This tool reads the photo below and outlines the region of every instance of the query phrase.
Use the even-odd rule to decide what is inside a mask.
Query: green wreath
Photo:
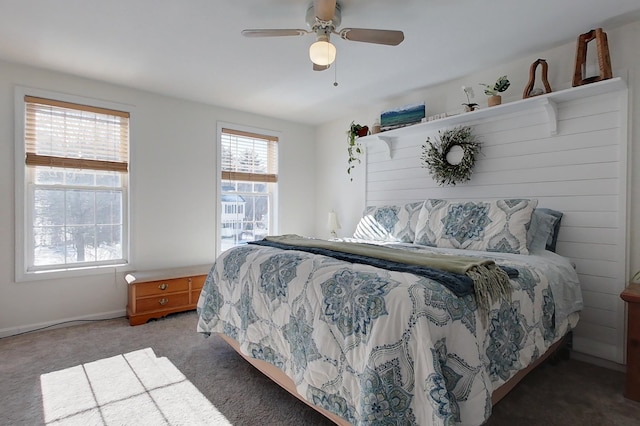
[[[433,143],[429,137],[422,146],[422,167],[426,167],[435,181],[440,185],[453,185],[470,180],[470,178],[475,161],[475,156],[480,150],[480,143],[472,132],[471,127],[462,126],[449,130],[439,131],[439,140],[435,138]],[[462,160],[457,164],[452,164],[448,162],[447,155],[454,146],[458,146],[462,148],[463,152]]]

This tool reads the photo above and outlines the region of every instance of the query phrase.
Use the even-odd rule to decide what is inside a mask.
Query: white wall
[[[427,103],[427,115],[457,111],[466,100],[460,86],[473,86],[476,94],[474,101],[486,108],[486,99],[479,82],[493,83],[498,76],[507,74],[512,84],[508,91],[503,94],[503,103],[521,99],[523,90],[528,81],[530,64],[539,58],[546,59],[549,65],[549,81],[554,91],[570,87],[574,64],[576,43],[572,41],[544,52],[537,52],[509,63],[500,65],[435,87],[422,88],[408,94],[403,94],[382,104],[368,106],[360,109],[352,115],[323,125],[317,130],[318,140],[317,148],[319,161],[318,169],[323,177],[318,180],[318,213],[334,208],[343,226],[338,235],[347,236],[352,233],[365,205],[366,182],[364,173],[358,174],[351,183],[346,173],[346,139],[345,132],[352,120],[362,124],[371,124],[381,111],[387,108],[423,101]],[[637,53],[637,47],[640,43],[640,20],[617,28],[604,29],[607,33],[614,75],[624,76],[629,88],[629,143],[632,157],[629,166],[628,197],[629,219],[628,234],[629,258],[627,275],[640,268],[640,222],[637,217],[640,210],[640,173],[632,173],[640,164],[640,120],[634,118],[640,110],[640,96],[635,95],[640,87],[640,57]],[[324,218],[319,213],[316,224],[317,233],[321,234],[326,226]],[[327,177],[326,172],[334,173]],[[337,168],[336,164],[345,165]],[[334,152],[328,153],[328,148]]]
[[[158,95],[48,71],[0,61],[0,336],[73,318],[85,318],[124,314],[126,303],[126,288],[122,277],[123,271],[106,270],[104,274],[52,280],[43,280],[15,283],[14,278],[14,87],[18,85],[131,105],[135,108],[131,126],[131,182],[130,187],[131,209],[131,269],[146,269],[212,263],[215,258],[216,200],[216,125],[220,121],[281,132],[279,175],[279,232],[313,235],[315,228],[315,191],[314,129],[308,126]]]

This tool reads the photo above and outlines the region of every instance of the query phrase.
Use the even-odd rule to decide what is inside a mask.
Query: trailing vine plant
[[[422,146],[422,153],[421,158],[423,167],[427,168],[435,181],[440,185],[455,185],[469,180],[476,160],[476,155],[480,150],[480,143],[472,132],[471,128],[467,126],[460,126],[453,129],[438,132],[439,136],[432,141],[429,137]],[[463,156],[460,162],[456,164],[452,164],[447,160],[447,156],[454,146],[459,146],[463,152]]]
[[[357,164],[361,163],[360,155],[362,154],[362,145],[357,140],[360,136],[364,136],[368,134],[368,126],[364,126],[351,122],[349,130],[347,131],[348,141],[348,163],[349,165],[347,171],[351,181],[353,180],[351,173]]]

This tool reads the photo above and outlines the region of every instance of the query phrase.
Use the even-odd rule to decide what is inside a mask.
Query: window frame
[[[123,236],[122,247],[122,262],[103,264],[99,261],[76,266],[70,265],[53,265],[49,267],[37,267],[34,271],[28,270],[33,258],[27,239],[34,233],[30,227],[33,222],[32,203],[29,198],[34,189],[34,185],[29,182],[28,177],[30,172],[25,162],[26,153],[25,130],[26,121],[25,112],[25,96],[30,96],[108,109],[129,112],[129,149],[131,146],[131,139],[133,123],[134,107],[127,105],[92,98],[21,86],[14,86],[14,127],[15,151],[15,282],[33,281],[104,274],[112,274],[122,271],[127,270],[132,263],[131,254],[131,234],[130,230],[131,212],[131,170],[123,174],[122,193]],[[131,158],[131,148],[128,156]]]
[[[278,213],[279,209],[278,196],[278,190],[280,182],[280,158],[282,150],[282,132],[231,123],[227,122],[217,122],[216,144],[216,184],[215,189],[216,211],[216,224],[215,228],[216,232],[216,257],[222,252],[221,248],[222,244],[222,203],[221,199],[222,195],[222,134],[224,129],[276,138],[278,146],[277,162],[278,176],[278,181],[274,182],[264,182],[274,189],[269,193],[269,221],[268,226],[273,235],[278,233]]]

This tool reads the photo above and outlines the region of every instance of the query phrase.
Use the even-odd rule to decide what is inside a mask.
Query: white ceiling
[[[345,115],[367,102],[378,101],[459,77],[504,61],[575,40],[578,35],[597,27],[608,28],[640,18],[640,0],[342,0],[342,27],[403,30],[405,41],[395,47],[348,41],[332,37],[338,51],[337,70],[338,86],[334,86],[334,69],[314,73],[308,57],[308,47],[314,40],[313,36],[249,39],[240,34],[244,28],[305,28],[305,14],[310,1],[293,0],[0,0],[0,58],[7,60],[182,98],[309,124],[319,124]]]

